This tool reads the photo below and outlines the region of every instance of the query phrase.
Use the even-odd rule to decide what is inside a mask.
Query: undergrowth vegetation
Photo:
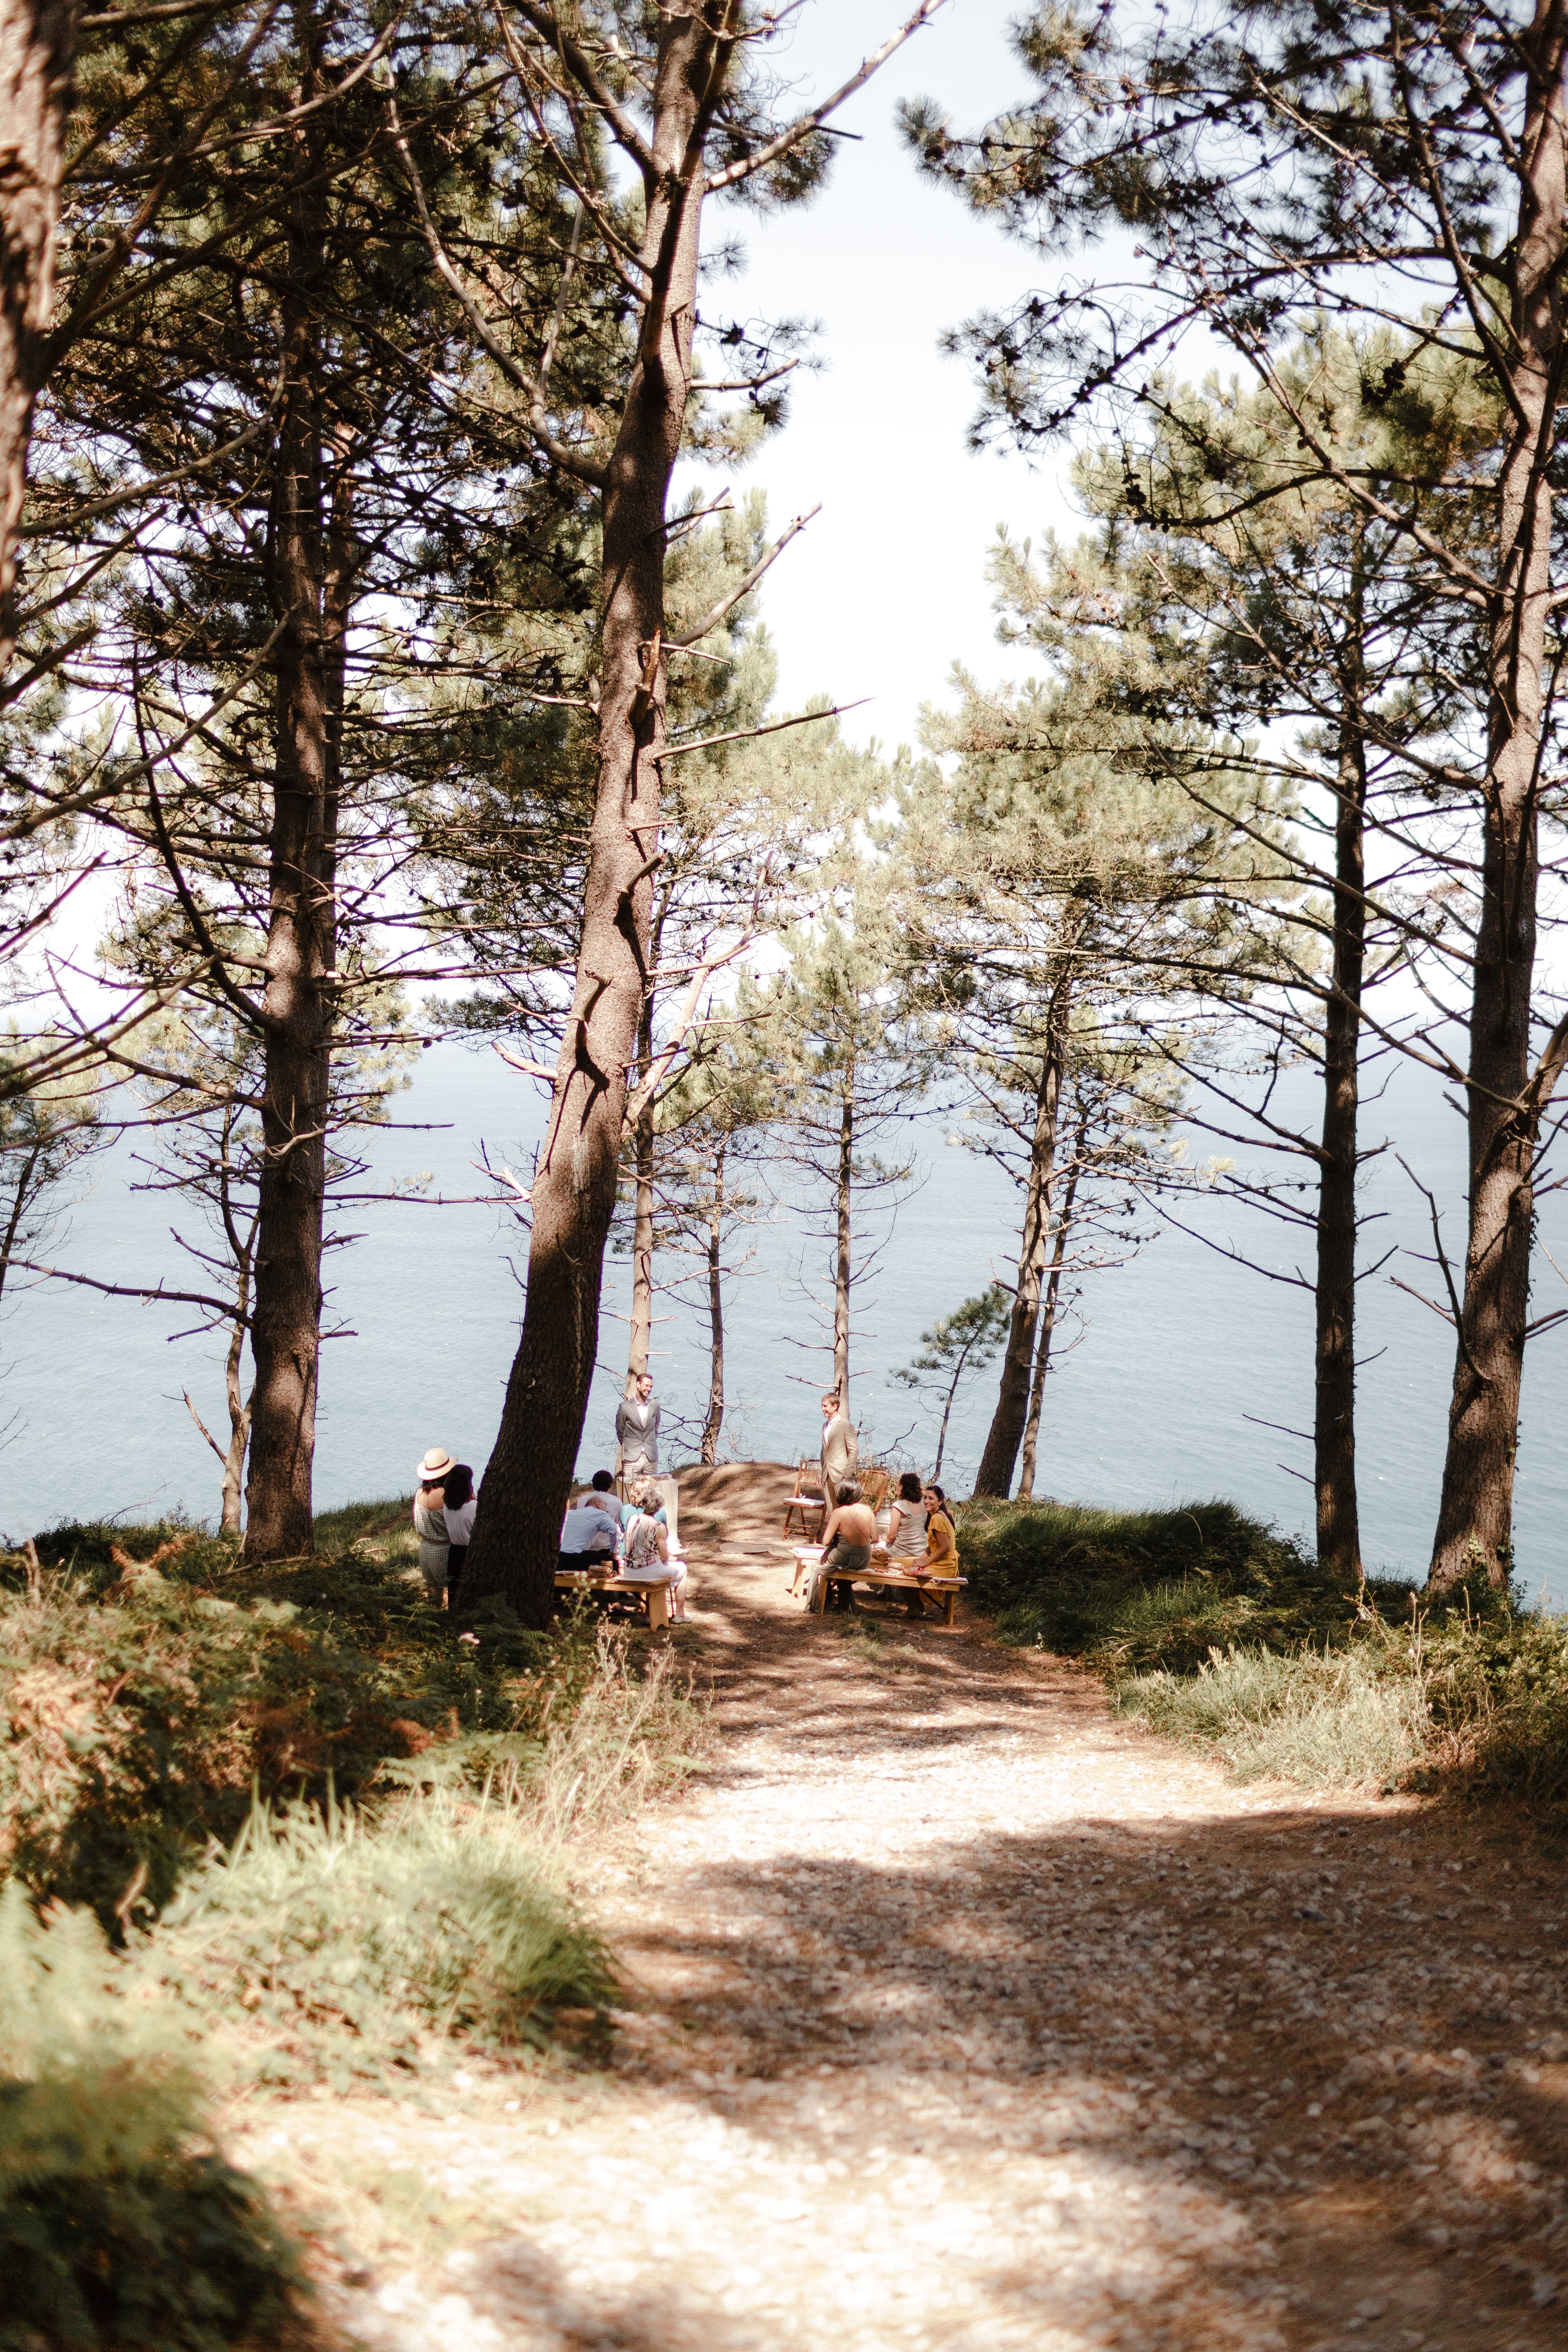
[[[7,1990],[0,2024],[0,2342],[5,2352],[38,2352],[38,2347],[104,2347],[104,2352],[200,2352],[237,2344],[288,2346],[300,2340],[306,2285],[296,2252],[256,2187],[225,2161],[207,2136],[201,2082],[182,2053],[176,2021],[156,2003],[128,1998],[122,1970],[90,1913],[54,1910],[42,1921],[16,1880],[0,1889],[0,1970]]]
[[[262,2198],[208,2138],[204,2099],[218,2090],[406,2085],[462,2053],[542,2050],[563,2011],[600,2011],[613,1993],[611,1961],[567,1883],[574,1847],[675,1784],[696,1762],[704,1723],[666,1647],[641,1660],[626,1635],[576,1615],[537,1635],[497,1608],[468,1625],[427,1608],[400,1507],[370,1503],[319,1524],[338,1549],[309,1561],[247,1570],[232,1543],[183,1527],[62,1528],[0,1564],[0,1958],[8,2000],[0,2034],[0,2352],[51,2347],[290,2345],[305,2326],[300,2263]]]
[[[1522,1606],[1517,1592],[1463,1587],[1434,1607],[1408,1583],[1371,1578],[1360,1589],[1335,1585],[1299,1547],[1222,1501],[1163,1511],[1119,1513],[1062,1504],[974,1502],[964,1507],[962,1546],[972,1592],[995,1617],[1003,1639],[1080,1657],[1112,1685],[1118,1708],[1220,1755],[1237,1778],[1279,1777],[1318,1786],[1443,1786],[1553,1807],[1568,1804],[1568,1619]]]

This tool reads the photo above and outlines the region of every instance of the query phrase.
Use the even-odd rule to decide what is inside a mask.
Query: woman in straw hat
[[[432,1605],[438,1609],[443,1605],[448,1569],[449,1536],[444,1514],[445,1479],[459,1466],[445,1448],[437,1446],[428,1450],[416,1470],[418,1483],[413,1504],[413,1527],[419,1539],[419,1565]]]

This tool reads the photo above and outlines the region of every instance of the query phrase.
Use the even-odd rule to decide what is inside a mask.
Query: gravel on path
[[[331,2315],[374,2352],[1068,2352],[1111,2345],[1134,2352],[1556,2352],[1568,2341],[1568,2087],[1563,1864],[1501,1820],[1387,1801],[1228,1784],[1215,1767],[1110,1716],[1098,1684],[1056,1661],[1001,1648],[974,1620],[948,1632],[868,1609],[851,1620],[809,1619],[786,1593],[789,1553],[777,1536],[789,1475],[776,1465],[731,1465],[682,1486],[695,1614],[674,1638],[713,1690],[717,1738],[710,1770],[594,1877],[592,1901],[622,1962],[626,2004],[600,2071],[523,2079],[499,2070],[457,2077],[446,2116],[346,2099],[273,2114],[241,2157],[309,2179],[399,2171],[432,2206],[468,2220],[464,2243],[386,2273],[345,2262]]]

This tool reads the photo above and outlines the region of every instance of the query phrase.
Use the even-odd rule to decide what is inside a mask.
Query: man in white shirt
[[[577,1570],[595,1565],[613,1565],[620,1538],[620,1525],[616,1516],[595,1493],[579,1497],[566,1511],[560,1540],[560,1565],[563,1570]]]

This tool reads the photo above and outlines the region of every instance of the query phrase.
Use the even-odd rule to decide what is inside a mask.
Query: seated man
[[[614,1480],[610,1472],[603,1470],[594,1473],[591,1484],[595,1494],[601,1498],[606,1509],[617,1515],[619,1526],[624,1530],[639,1513],[637,1502],[629,1498],[624,1501],[617,1500],[613,1492]],[[658,1506],[650,1514],[660,1527],[668,1528],[668,1511],[662,1497],[655,1491]]]
[[[577,1570],[592,1567],[614,1567],[620,1542],[620,1522],[614,1505],[607,1505],[600,1494],[590,1493],[568,1507],[560,1538],[560,1568],[564,1570]]]

